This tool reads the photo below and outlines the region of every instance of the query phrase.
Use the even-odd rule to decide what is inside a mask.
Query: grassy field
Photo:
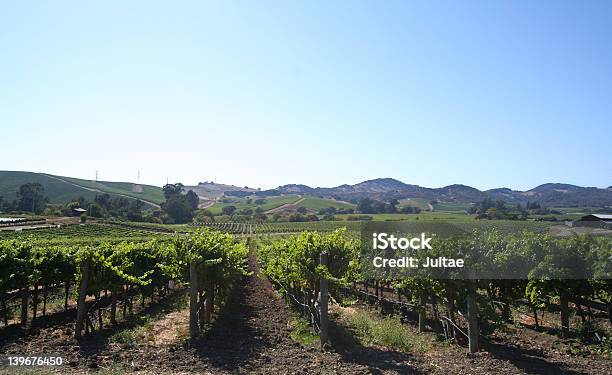
[[[0,196],[3,196],[6,201],[11,201],[17,198],[17,191],[21,185],[28,183],[40,183],[45,189],[45,196],[49,197],[51,203],[61,203],[77,199],[82,196],[88,199],[94,199],[95,193],[52,178],[46,175],[37,173],[27,172],[0,171]]]
[[[435,211],[456,212],[464,212],[470,207],[470,203],[444,202],[440,202],[433,205]],[[419,208],[423,210],[429,210],[429,200],[424,198],[407,198],[399,200],[399,207],[415,207]]]
[[[400,200],[399,199],[399,203],[398,208],[405,207],[416,207],[425,210],[429,209],[428,202],[430,201],[424,198],[405,198]]]
[[[356,205],[344,202],[334,201],[336,200],[314,197],[305,197],[303,201],[299,203],[299,206],[302,206],[308,209],[317,211],[321,209],[330,207],[334,207],[338,209],[355,208]]]
[[[371,216],[376,221],[407,221],[430,220],[474,220],[474,218],[464,213],[435,212],[424,211],[418,214],[369,214],[366,216]],[[338,214],[340,215],[335,215],[337,219],[346,220],[350,216],[356,216],[354,215]]]
[[[260,207],[265,211],[287,204],[294,203],[301,198],[297,195],[288,195],[286,196],[272,197],[264,199],[264,203],[260,205],[253,203],[256,199],[252,199],[252,203],[247,203],[247,198],[233,198],[231,203],[223,203],[219,202],[208,208],[213,214],[218,214],[222,212],[222,208],[226,206],[235,206],[239,210],[250,208],[250,209],[254,210],[258,207]]]
[[[92,189],[96,189],[109,194],[120,194],[160,204],[164,201],[164,197],[162,189],[160,187],[148,185],[141,185],[143,188],[143,193],[138,193],[132,192],[133,183],[127,182],[115,182],[97,181],[99,182],[68,177],[59,177],[72,183]]]
[[[457,212],[466,212],[467,210],[471,205],[472,204],[467,203],[445,202],[440,202],[433,205],[434,206],[434,210],[438,211]]]
[[[473,229],[491,229],[495,228],[503,232],[519,232],[523,230],[546,231],[550,227],[554,225],[559,225],[559,222],[548,222],[528,220],[529,221],[507,220],[477,220],[473,217],[464,213],[454,212],[422,212],[418,214],[372,214],[367,216],[372,216],[374,221],[401,221],[425,223],[448,223],[460,227],[462,230],[469,231]],[[345,220],[349,215],[335,215],[338,219]],[[343,222],[348,223],[348,221],[339,221]]]

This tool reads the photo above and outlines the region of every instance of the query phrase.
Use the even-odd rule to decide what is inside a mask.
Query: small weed
[[[405,351],[414,351],[425,352],[432,349],[432,341],[427,337],[413,333],[408,328],[403,325],[398,317],[381,317],[372,312],[360,310],[351,314],[347,314],[347,319],[358,337],[366,345],[374,344]]]
[[[136,341],[136,336],[133,330],[123,330],[111,336],[110,341],[115,343],[133,345]]]
[[[133,345],[139,343],[154,341],[155,339],[153,332],[154,326],[150,318],[146,316],[135,317],[136,322],[140,325],[132,329],[123,330],[111,336],[110,341],[116,343],[120,344]]]
[[[347,297],[345,297],[340,300],[340,306],[345,307],[349,307],[354,305],[359,301],[355,298]]]
[[[300,343],[304,346],[310,346],[315,344],[319,339],[319,335],[312,332],[311,328],[308,323],[303,317],[293,316],[289,323],[291,332],[290,333],[290,337],[295,341]]]

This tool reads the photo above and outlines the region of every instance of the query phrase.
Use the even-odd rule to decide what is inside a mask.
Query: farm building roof
[[[580,219],[583,220],[597,220],[608,221],[612,221],[612,214],[591,214],[584,216]]]
[[[6,223],[23,221],[26,219],[24,218],[8,218],[0,217],[0,223]]]

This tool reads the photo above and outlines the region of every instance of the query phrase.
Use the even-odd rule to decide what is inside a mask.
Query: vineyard
[[[43,304],[41,314],[46,316],[48,296],[57,294],[59,288],[64,295],[63,311],[68,311],[69,302],[76,302],[77,310],[75,336],[102,329],[105,324],[103,317],[108,317],[109,324],[117,324],[117,308],[123,311],[124,319],[127,312],[133,312],[134,298],[140,298],[143,307],[147,298],[151,300],[165,296],[171,291],[190,281],[190,268],[195,261],[204,276],[198,281],[199,287],[207,293],[200,293],[198,303],[210,315],[214,305],[214,299],[223,297],[234,279],[246,272],[246,247],[228,234],[206,230],[197,230],[188,237],[174,237],[146,238],[142,232],[103,226],[76,226],[59,229],[51,234],[39,230],[36,238],[29,236],[24,238],[0,240],[0,297],[2,309],[2,317],[5,327],[18,318],[18,325],[27,326],[30,318],[35,321],[39,312],[39,304]],[[209,319],[203,317],[203,322],[207,323]]]
[[[468,236],[438,240],[434,247],[437,251],[429,256],[439,256],[462,252],[469,259],[478,259],[471,267],[491,270],[490,275],[501,275],[507,270],[527,265],[529,278],[523,280],[507,279],[479,279],[449,272],[441,275],[430,270],[422,269],[412,277],[367,279],[368,273],[361,272],[358,245],[338,231],[326,236],[307,232],[299,236],[261,247],[259,257],[264,265],[264,271],[289,297],[308,309],[314,317],[314,304],[319,300],[317,280],[325,276],[332,284],[332,291],[339,292],[358,283],[368,291],[368,285],[373,286],[376,297],[381,297],[384,290],[397,297],[398,302],[403,300],[412,304],[419,317],[419,330],[425,330],[425,314],[428,304],[435,315],[435,328],[448,337],[461,333],[467,338],[470,331],[470,351],[478,351],[478,337],[481,332],[491,333],[495,323],[510,319],[510,309],[513,305],[525,303],[533,310],[535,326],[539,329],[537,309],[559,310],[561,322],[560,331],[564,337],[570,336],[569,303],[572,302],[581,313],[582,323],[593,317],[591,309],[598,309],[606,315],[612,324],[612,285],[610,281],[612,270],[609,260],[611,245],[610,239],[585,236],[559,239],[544,235],[529,233],[503,235],[497,232],[475,232]],[[582,279],[583,274],[575,274],[575,263],[590,263],[593,279]],[[467,330],[460,328],[454,318],[458,315],[465,316],[470,325]],[[323,270],[318,261],[321,252],[328,252],[329,265]],[[602,334],[593,333],[586,339],[603,343]],[[581,307],[589,308],[590,317]]]
[[[200,372],[229,373],[244,365],[248,372],[263,373],[284,367],[283,357],[299,358],[309,352],[308,373],[327,368],[333,373],[364,373],[372,366],[386,373],[425,372],[440,373],[468,371],[476,360],[483,372],[545,372],[579,367],[590,374],[610,370],[612,311],[610,251],[612,247],[610,237],[578,236],[559,238],[545,234],[545,225],[480,222],[452,223],[462,234],[436,238],[431,257],[463,253],[478,268],[500,275],[510,269],[527,269],[526,278],[466,277],[458,271],[379,275],[364,266],[359,233],[366,224],[358,222],[252,223],[208,223],[201,226],[106,222],[20,232],[0,232],[0,349],[15,354],[39,342],[49,351],[63,353],[75,369],[117,366],[123,370],[135,365]],[[569,352],[544,351],[537,355],[547,362],[530,368],[522,355],[505,362],[493,357],[527,344],[514,341],[520,336],[530,337],[531,342],[551,342]],[[419,354],[412,339],[432,353],[454,357],[454,367],[437,368]],[[387,368],[388,354],[409,350],[417,360],[399,357],[404,364],[394,369]],[[312,352],[303,341],[296,348],[293,337],[314,337],[323,347]],[[228,336],[260,353],[262,360],[239,353],[240,347],[227,340]],[[372,343],[392,350],[368,357]],[[259,331],[266,332],[267,346],[278,348],[269,352],[259,344]],[[483,357],[465,357],[464,353],[493,353]],[[349,356],[343,351],[348,339],[352,348]],[[428,223],[412,223],[416,231]],[[300,327],[299,332],[287,331],[287,326]],[[65,351],[76,344],[80,352]],[[92,357],[82,355],[92,350],[98,354]],[[164,363],[150,356],[164,355]],[[583,264],[578,275],[574,264]]]

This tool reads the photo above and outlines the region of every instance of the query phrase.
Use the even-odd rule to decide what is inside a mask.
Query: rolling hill
[[[34,182],[39,183],[43,186],[50,203],[63,203],[83,197],[92,200],[97,195],[106,193],[119,196],[141,200],[154,206],[158,206],[164,199],[162,189],[159,187],[148,185],[141,185],[143,189],[142,193],[132,192],[133,183],[125,182],[121,182],[91,181],[69,177],[57,176],[42,173],[15,171],[0,171],[0,194],[6,201],[11,201],[17,198],[17,191],[22,184]]]
[[[191,190],[195,192],[201,199],[208,200],[213,200],[222,196],[227,195],[226,192],[240,192],[245,194],[252,193],[258,190],[246,187],[240,187],[232,185],[218,183],[208,182],[202,182],[197,185],[191,186],[184,186],[185,191]]]
[[[239,211],[245,209],[249,209],[254,210],[259,207],[266,211],[268,211],[282,206],[288,204],[292,204],[301,198],[297,195],[283,195],[285,196],[272,197],[263,199],[263,203],[259,204],[255,204],[255,200],[251,198],[249,203],[247,202],[247,198],[233,198],[228,202],[218,202],[207,209],[214,214],[220,214],[224,206],[234,206]]]
[[[297,195],[305,198],[300,204],[312,211],[327,207],[346,208],[351,207],[364,197],[386,201],[393,199],[404,200],[411,198],[410,206],[419,201],[422,208],[427,206],[428,202],[435,201],[433,208],[451,211],[460,210],[472,203],[481,201],[488,197],[494,200],[502,200],[514,204],[519,203],[523,204],[528,201],[537,202],[549,207],[612,207],[612,188],[583,187],[569,184],[547,183],[526,191],[519,191],[506,188],[499,188],[482,191],[466,185],[455,184],[439,188],[430,188],[405,183],[392,178],[380,178],[365,181],[352,185],[345,184],[330,188],[320,187],[314,188],[306,185],[296,184],[282,185],[275,189],[267,190],[206,182],[193,186],[185,186],[185,191],[192,190],[203,200],[211,204],[223,196],[263,198],[268,200],[269,204],[264,208],[269,209],[288,203]],[[163,190],[158,186],[142,185],[142,192],[133,192],[133,183],[121,182],[93,181],[69,177],[56,176],[43,173],[8,171],[0,171],[0,196],[9,201],[16,199],[16,192],[20,185],[29,182],[37,182],[43,185],[51,203],[62,203],[76,199],[81,196],[91,200],[97,194],[105,193],[143,200],[153,206],[158,206],[164,201]],[[220,210],[223,205],[218,202],[211,207],[213,211]],[[256,208],[246,205],[238,208]]]

